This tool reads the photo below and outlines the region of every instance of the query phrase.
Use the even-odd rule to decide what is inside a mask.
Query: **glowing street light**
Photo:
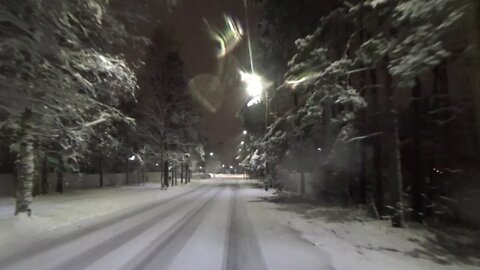
[[[246,135],[247,133],[246,129],[245,131],[244,129],[243,134]]]
[[[242,140],[240,144],[243,145],[244,145],[245,142],[243,141]]]
[[[317,149],[318,151],[322,151],[322,148],[318,147]]]
[[[241,81],[245,84],[245,88],[248,94],[252,97],[259,97],[262,95],[264,88],[264,84],[262,78],[258,75],[257,74],[240,71]]]
[[[222,168],[224,168],[226,166],[222,164]]]
[[[233,167],[234,166],[230,165],[230,169],[233,169]]]
[[[128,158],[130,161],[136,160],[134,159],[136,158],[135,155],[133,155]]]
[[[209,155],[212,156],[215,154],[212,152],[211,151]]]

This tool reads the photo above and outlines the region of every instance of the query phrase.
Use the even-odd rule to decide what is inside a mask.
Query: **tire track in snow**
[[[167,218],[175,212],[188,206],[188,204],[179,205],[177,204],[172,204],[172,206],[148,219],[143,222],[136,225],[91,248],[54,268],[55,270],[76,269],[83,269],[109,253],[116,248],[124,244],[146,230],[152,227],[164,219]],[[207,191],[202,191],[206,188],[201,188],[187,193],[187,195],[198,196],[198,195],[194,193],[206,194],[214,188],[208,188]],[[184,198],[185,194],[182,196],[178,196],[168,201],[170,203]]]
[[[116,216],[111,219],[105,220],[92,225],[83,227],[83,228],[69,233],[54,239],[43,239],[10,256],[0,259],[0,269],[10,267],[19,261],[39,255],[47,251],[58,247],[66,243],[73,241],[91,233],[120,222],[134,216],[142,214],[157,207],[161,206],[167,203],[205,188],[203,185],[199,188],[195,188],[178,194],[173,197],[168,197],[152,203],[132,209],[118,216]]]
[[[267,268],[266,263],[263,256],[252,224],[247,212],[244,202],[238,200],[239,186],[238,182],[233,189],[230,205],[230,217],[226,247],[224,261],[224,269],[229,270],[249,270],[253,269],[258,270],[266,270]]]
[[[197,207],[191,210],[177,222],[160,235],[149,245],[143,249],[139,256],[134,259],[121,268],[122,270],[133,269],[137,270],[144,269],[167,269],[178,253],[186,244],[204,218],[208,214],[214,203],[213,202],[220,192],[224,190],[224,185],[217,186],[218,190],[212,195],[205,200]]]

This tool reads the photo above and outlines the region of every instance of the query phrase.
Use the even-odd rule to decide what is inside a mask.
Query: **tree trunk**
[[[394,129],[393,146],[394,150],[393,169],[392,190],[391,195],[392,203],[395,209],[395,212],[392,218],[392,227],[403,227],[404,219],[403,191],[402,169],[401,160],[400,142],[399,133],[398,116],[398,112],[393,111]]]
[[[412,160],[414,168],[413,183],[412,182],[413,204],[413,217],[415,221],[422,222],[425,214],[425,178],[423,161],[422,140],[421,131],[423,126],[421,118],[422,111],[421,96],[422,89],[420,80],[417,77],[416,84],[412,92],[412,127],[411,127],[413,135],[413,155]]]
[[[374,176],[375,186],[374,197],[375,205],[376,209],[381,217],[384,213],[384,206],[383,169],[382,158],[383,154],[382,149],[382,136],[378,136],[374,138],[373,145],[373,162]],[[379,117],[380,113],[379,102],[380,104],[380,99],[377,86],[378,82],[376,70],[370,71],[370,76],[371,84],[374,85],[371,92],[373,96],[372,105],[372,110],[375,115],[374,126],[375,130],[381,130],[382,121]]]
[[[41,191],[42,195],[44,195],[48,194],[49,190],[48,173],[49,175],[49,167],[47,155],[45,155],[44,154],[42,163],[41,180]]]
[[[360,157],[360,163],[358,183],[358,202],[361,204],[367,204],[367,169],[368,163],[367,156],[367,152],[368,142],[361,141],[359,145]],[[365,71],[361,73],[362,81],[360,85],[360,89],[362,89],[360,93],[361,96],[368,100],[366,97],[367,93],[367,89],[371,91],[371,88],[375,88],[377,86],[370,87],[368,86],[369,82],[369,73],[372,71]],[[359,38],[360,40],[360,45],[370,38],[366,31],[363,23],[364,21],[364,15],[361,10],[359,14],[360,30]],[[367,111],[363,109],[360,113],[359,118],[361,122],[360,129],[361,134],[369,134],[369,127],[366,122],[367,120]],[[370,81],[370,86],[372,83]],[[351,76],[348,77],[351,79]]]
[[[173,181],[175,186],[177,185],[177,172],[178,174],[177,170],[177,166],[176,165],[173,167],[174,173]]]
[[[24,134],[21,139],[19,149],[16,160],[17,185],[16,198],[16,202],[15,215],[21,213],[25,213],[31,216],[31,211],[30,206],[32,202],[33,198],[32,189],[33,189],[34,167],[34,149],[32,140],[29,134]],[[26,133],[29,131],[23,131]]]
[[[63,193],[64,187],[64,165],[63,158],[60,156],[58,159],[59,164],[57,170],[57,179],[56,188],[56,192],[61,193]]]
[[[434,105],[433,103],[435,109],[441,109],[448,108],[452,106],[452,104],[449,93],[449,80],[447,66],[447,64],[444,60],[442,63],[436,66],[433,71],[434,75],[433,89],[434,97]],[[440,151],[447,159],[452,160],[456,160],[455,155],[456,154],[455,147],[458,147],[455,143],[456,136],[453,133],[453,126],[450,124],[453,122],[448,120],[452,118],[452,113],[450,110],[446,110],[443,112],[435,115],[435,119],[441,121],[447,121],[447,123],[443,124],[435,135],[441,137],[440,143],[437,144],[442,144]]]
[[[161,188],[165,187],[164,186],[164,151],[162,150],[160,163],[161,165],[162,171],[161,169],[160,180]]]
[[[430,157],[428,161],[428,166],[429,170],[427,172],[428,178],[427,176],[426,183],[427,189],[426,194],[428,202],[425,208],[425,216],[432,216],[434,211],[434,203],[436,200],[437,195],[438,197],[438,193],[439,187],[438,189],[436,180],[435,176],[435,173],[432,168],[434,168],[434,161],[433,157]]]
[[[324,103],[325,109],[325,125],[324,134],[325,142],[324,149],[322,149],[322,153],[323,151],[327,157],[332,150],[332,146],[334,142],[334,139],[332,135],[332,127],[331,122],[333,117],[333,103],[331,97],[327,96]],[[336,193],[336,188],[334,179],[335,177],[335,172],[333,168],[332,164],[326,164],[323,168],[325,172],[325,181],[327,189],[327,194],[332,195],[330,194]]]
[[[181,184],[184,184],[184,164],[181,164],[180,167],[180,174]]]
[[[41,175],[37,175],[39,174],[36,172],[34,172],[33,185],[33,189],[32,194],[34,198],[39,195],[41,194]],[[41,169],[41,165],[39,165],[39,160],[38,156],[34,156],[34,168],[40,167]]]
[[[98,161],[99,178],[99,187],[102,188],[104,187],[103,174],[103,157],[104,156],[100,155]]]
[[[359,203],[362,204],[366,204],[367,202],[367,163],[367,158],[366,143],[362,142],[360,142],[360,161],[359,182]]]
[[[470,72],[471,76],[471,84],[473,99],[473,103],[475,108],[476,130],[477,135],[476,142],[478,148],[480,137],[480,26],[480,1],[476,0],[470,0],[471,7],[468,9],[470,13],[469,16],[469,24],[468,26],[469,30],[470,42],[472,46],[472,50],[473,67]]]
[[[385,62],[384,69],[386,78],[385,87],[385,91],[387,95],[386,114],[387,117],[383,119],[387,130],[386,135],[386,139],[389,143],[389,158],[391,174],[390,185],[390,196],[392,207],[394,208],[394,212],[392,216],[392,227],[402,227],[404,219],[403,194],[403,187],[402,170],[398,118],[398,113],[394,105],[394,100],[393,81],[388,69],[389,58],[385,57]]]
[[[169,176],[168,161],[165,160],[163,164],[163,173],[164,187],[169,187]]]
[[[382,144],[381,137],[379,136],[373,141],[373,157],[374,167],[375,189],[374,195],[375,197],[375,205],[376,209],[381,217],[384,213],[384,189],[383,178],[382,149]]]

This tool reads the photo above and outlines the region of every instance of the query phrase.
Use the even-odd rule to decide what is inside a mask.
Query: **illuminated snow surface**
[[[62,195],[40,197],[34,201],[34,217],[12,217],[13,199],[0,199],[0,269],[237,269],[453,269],[480,269],[469,258],[465,265],[445,255],[442,261],[438,256],[433,258],[423,245],[429,236],[427,231],[389,228],[385,222],[346,218],[345,209],[314,208],[299,204],[273,203],[275,195],[260,188],[257,182],[226,175],[216,175],[212,180],[197,180],[186,186],[178,186],[165,191],[153,183],[143,186],[99,189],[70,192]],[[333,212],[341,217],[336,219],[332,218]]]

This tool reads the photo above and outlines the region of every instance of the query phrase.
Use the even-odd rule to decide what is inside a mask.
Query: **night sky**
[[[234,157],[235,146],[241,139],[242,126],[235,116],[247,98],[245,92],[239,84],[237,71],[239,67],[244,69],[248,67],[248,54],[246,36],[231,54],[223,59],[217,59],[215,53],[217,45],[209,34],[204,20],[219,28],[224,28],[223,14],[228,15],[239,20],[245,29],[246,22],[243,4],[243,0],[165,0],[154,2],[150,11],[150,21],[156,22],[150,31],[158,31],[158,27],[169,40],[168,46],[178,50],[185,64],[185,74],[188,80],[194,79],[198,76],[216,76],[220,78],[220,84],[215,90],[220,99],[219,108],[215,111],[210,111],[200,106],[202,121],[202,132],[206,140],[206,152],[212,151],[219,155],[223,163],[230,163]],[[250,15],[250,28],[255,36],[255,27],[259,12],[255,7],[249,7]]]

